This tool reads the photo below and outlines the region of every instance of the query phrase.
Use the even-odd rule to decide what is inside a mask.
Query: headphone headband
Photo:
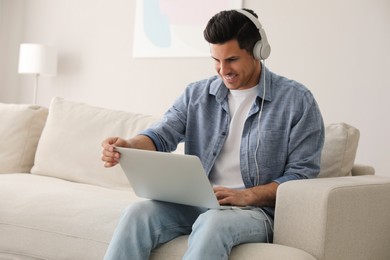
[[[261,40],[257,41],[254,46],[253,51],[253,55],[256,59],[260,60],[264,60],[268,58],[270,54],[271,50],[267,37],[263,28],[260,22],[254,15],[247,11],[242,9],[236,9],[236,11],[244,15],[255,25],[258,30],[261,37]]]

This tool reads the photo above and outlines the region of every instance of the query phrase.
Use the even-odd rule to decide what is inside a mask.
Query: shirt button
[[[213,154],[215,157],[217,153],[215,152],[213,152]]]
[[[226,134],[226,132],[222,132],[222,135],[225,136]]]

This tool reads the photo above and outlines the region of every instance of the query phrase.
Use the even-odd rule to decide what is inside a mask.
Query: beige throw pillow
[[[0,103],[0,117],[1,121],[0,126],[0,173],[29,173],[34,161],[34,157],[39,139],[47,117],[48,109],[34,105],[26,105],[8,104]]]
[[[92,106],[85,104],[67,101],[60,98],[54,98],[51,103],[47,122],[38,145],[35,161],[32,173],[42,175],[50,176],[81,183],[92,184],[106,187],[122,189],[129,187],[128,181],[119,165],[108,169],[104,167],[101,158],[101,143],[106,137],[117,136],[124,138],[128,138],[135,135],[149,126],[158,119],[156,117],[106,109]]]
[[[321,159],[321,169],[319,177],[334,177],[351,175],[351,170],[353,166],[357,150],[360,134],[359,130],[354,127],[349,125],[345,123],[336,123],[327,125],[325,129],[325,141]]]

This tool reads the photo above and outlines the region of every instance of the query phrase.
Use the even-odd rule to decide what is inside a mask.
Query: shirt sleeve
[[[142,135],[148,136],[154,143],[156,147],[157,151],[166,152],[171,152],[176,150],[178,144],[183,141],[185,137],[186,121],[186,113],[185,113],[187,105],[186,102],[186,95],[185,93],[177,99],[174,104],[164,115],[163,119],[150,127],[146,130],[140,133]]]
[[[313,178],[317,177],[320,171],[320,164],[321,154],[324,142],[324,126],[322,117],[318,106],[314,98],[309,91],[307,92],[304,99],[304,109],[302,115],[295,125],[293,125],[289,136],[288,153],[288,158],[285,167],[285,171],[283,175],[275,180],[274,181],[280,184],[287,181],[293,180]]]

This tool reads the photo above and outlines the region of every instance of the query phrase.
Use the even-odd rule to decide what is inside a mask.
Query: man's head
[[[209,21],[204,31],[204,39],[211,44],[222,44],[231,40],[235,39],[238,43],[240,48],[245,50],[253,56],[253,49],[255,45],[261,38],[259,31],[255,24],[247,17],[243,14],[235,10],[230,10],[228,11],[223,11],[213,16]],[[257,18],[257,15],[253,11],[248,9],[243,9],[248,12]]]
[[[244,15],[234,10],[229,11],[222,11],[211,18],[204,32],[205,39],[210,43],[210,49],[211,55],[215,62],[215,69],[227,87],[232,90],[239,90],[251,88],[258,84],[260,77],[261,66],[259,61],[253,55],[253,48],[257,41],[261,39],[259,32],[253,22]]]

